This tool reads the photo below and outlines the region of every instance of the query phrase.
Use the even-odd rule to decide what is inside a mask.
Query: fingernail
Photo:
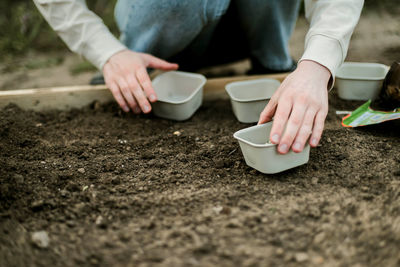
[[[135,107],[135,113],[140,113],[140,111],[141,111],[139,107]]]
[[[319,143],[318,142],[316,138],[313,138],[311,141],[311,145],[315,146]]]
[[[274,143],[278,143],[279,141],[279,135],[278,134],[274,134],[271,138],[271,141]]]
[[[297,142],[293,145],[293,149],[298,151],[299,150],[300,150],[301,145],[299,145],[301,144]]]
[[[150,107],[146,106],[144,106],[144,112],[149,112],[150,111]]]
[[[288,146],[285,144],[283,144],[279,146],[279,151],[282,153],[286,153],[288,149]]]
[[[156,101],[156,99],[157,99],[155,95],[154,96],[153,94],[149,96],[150,101]]]
[[[129,112],[130,109],[128,108],[130,107],[124,106],[123,109],[125,112]]]

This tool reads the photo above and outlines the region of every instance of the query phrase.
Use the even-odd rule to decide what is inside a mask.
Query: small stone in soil
[[[84,174],[85,173],[85,169],[83,168],[79,168],[77,171],[82,174]]]
[[[297,262],[303,262],[308,260],[309,258],[308,254],[306,253],[300,252],[295,254],[295,258]]]
[[[223,209],[223,207],[221,206],[215,206],[217,207],[213,207],[213,211],[217,214],[220,214]]]
[[[179,131],[175,131],[173,134],[177,136],[180,136],[181,134],[181,132]]]
[[[107,223],[105,219],[101,216],[101,215],[97,217],[95,224],[99,227],[104,229],[107,228]]]
[[[279,255],[283,255],[284,254],[284,250],[281,248],[277,248],[276,250],[276,254]]]
[[[102,224],[101,223],[103,219],[103,217],[102,216],[98,216],[96,219],[95,224],[96,222],[96,225]]]
[[[37,231],[39,232],[34,232],[31,237],[33,244],[40,248],[47,248],[49,245],[50,241],[48,235],[46,231]]]

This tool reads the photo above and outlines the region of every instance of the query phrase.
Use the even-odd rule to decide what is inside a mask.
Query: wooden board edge
[[[64,110],[83,107],[95,101],[102,103],[108,102],[113,100],[113,96],[105,85],[82,85],[78,86],[70,86],[45,88],[23,89],[3,91],[0,91],[0,109],[12,103],[13,103],[24,109],[37,111],[51,109],[57,109]],[[281,73],[279,74],[258,75],[246,76],[237,76],[208,79],[204,87],[204,94],[205,98],[217,98],[218,95],[225,95],[225,85],[231,82],[256,79],[267,78],[275,79],[282,81],[287,77],[288,73]]]

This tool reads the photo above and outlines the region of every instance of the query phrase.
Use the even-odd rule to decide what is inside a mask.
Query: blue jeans
[[[264,67],[275,71],[291,69],[293,63],[288,48],[288,42],[294,28],[297,19],[300,0],[197,0],[193,1],[177,0],[118,0],[115,9],[115,18],[121,33],[120,39],[129,49],[139,52],[145,52],[167,60],[184,59],[194,64],[200,62],[211,62],[219,56],[227,58],[224,52],[229,52],[235,56],[248,56],[258,61]]]

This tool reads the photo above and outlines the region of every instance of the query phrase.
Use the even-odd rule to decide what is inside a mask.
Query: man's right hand
[[[130,108],[135,114],[144,113],[149,113],[151,110],[150,102],[153,103],[157,101],[157,97],[152,85],[151,81],[147,72],[147,67],[165,70],[176,70],[179,66],[176,64],[170,63],[149,54],[134,52],[127,49],[112,55],[103,68],[103,73],[106,84],[112,93],[118,103],[125,112],[129,112]]]

